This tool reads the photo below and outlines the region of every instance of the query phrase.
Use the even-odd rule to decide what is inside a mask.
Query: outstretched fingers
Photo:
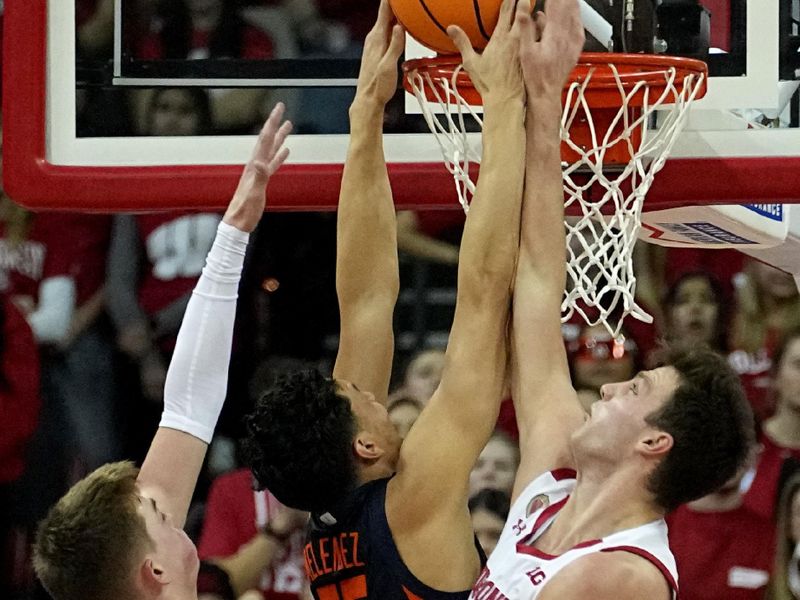
[[[388,0],[381,0],[377,19],[373,27],[372,32],[374,34],[379,34],[385,41],[389,35],[389,31],[395,19]]]
[[[392,29],[392,34],[388,50],[385,59],[391,60],[392,64],[396,64],[402,55],[405,48],[405,40],[406,40],[404,28],[400,24],[395,24]]]
[[[531,13],[531,5],[530,0],[519,0],[514,16],[514,22],[512,28],[517,30],[522,39],[529,37],[535,37],[535,32],[536,28],[533,17]]]
[[[447,33],[461,54],[465,66],[469,63],[471,63],[476,54],[476,53],[468,36],[458,25],[450,25],[447,29]]]
[[[283,146],[286,140],[292,130],[293,126],[290,121],[285,121],[276,134],[271,154],[271,160],[269,164],[269,175],[273,175],[285,161],[289,154],[289,149]]]
[[[251,158],[253,160],[269,160],[273,152],[274,142],[277,134],[281,127],[282,120],[285,113],[285,105],[279,101],[272,110],[260,133]]]
[[[501,5],[498,23],[498,28],[502,23],[506,28],[506,30],[510,30],[514,24],[515,7],[517,4],[517,0],[503,0]],[[519,4],[526,3],[530,10],[530,0],[520,0]]]

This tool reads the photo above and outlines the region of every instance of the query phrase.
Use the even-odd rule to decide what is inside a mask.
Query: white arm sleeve
[[[206,260],[206,264],[186,309],[165,383],[164,408],[160,426],[185,432],[210,444],[226,393],[238,289],[249,235],[223,222],[218,227],[216,238]]]
[[[36,310],[29,314],[27,320],[38,344],[54,344],[63,341],[67,334],[74,313],[76,301],[76,287],[74,279],[69,276],[57,276],[44,279],[40,285]]]

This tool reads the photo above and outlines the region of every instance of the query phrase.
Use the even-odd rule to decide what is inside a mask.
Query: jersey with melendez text
[[[576,473],[568,468],[545,473],[533,481],[516,500],[497,545],[470,596],[470,600],[535,600],[555,576],[568,565],[586,555],[599,552],[626,552],[635,554],[651,562],[664,576],[672,592],[672,599],[677,598],[678,584],[677,566],[668,545],[667,526],[663,518],[638,527],[620,531],[601,539],[584,541],[561,555],[550,555],[535,548],[535,543],[551,525],[561,509],[566,503],[576,484]]]
[[[320,600],[467,600],[471,591],[453,592],[437,591],[418,580],[405,565],[395,544],[387,519],[385,509],[386,490],[389,479],[381,479],[361,485],[340,505],[325,513],[311,515],[304,553],[305,568],[314,598]],[[476,542],[476,551],[481,559],[481,565],[485,565],[485,556]]]

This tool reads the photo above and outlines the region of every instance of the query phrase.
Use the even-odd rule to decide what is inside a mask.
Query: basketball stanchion
[[[561,313],[565,322],[577,311],[588,324],[602,323],[613,336],[619,337],[624,318],[629,315],[648,323],[653,319],[635,302],[635,279],[632,262],[633,248],[640,230],[643,203],[657,173],[661,170],[685,122],[691,102],[706,95],[707,64],[693,59],[643,54],[583,53],[563,91],[561,129],[563,177],[566,209],[571,216],[567,221],[568,282]],[[407,61],[404,66],[406,89],[417,97],[424,117],[441,148],[445,165],[453,176],[460,201],[466,211],[476,185],[470,176],[470,164],[480,163],[480,149],[467,132],[470,120],[482,128],[481,100],[458,55]]]

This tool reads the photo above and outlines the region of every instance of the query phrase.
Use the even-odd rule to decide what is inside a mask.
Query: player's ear
[[[640,439],[637,445],[637,450],[646,457],[659,458],[666,454],[674,446],[674,439],[669,433],[654,429],[650,429]]]
[[[164,569],[160,563],[156,561],[151,557],[147,557],[142,564],[140,568],[140,575],[143,585],[146,589],[157,590],[168,584],[169,580]]]
[[[362,431],[358,433],[354,442],[354,449],[357,456],[364,461],[373,462],[379,459],[383,456],[384,452],[377,439],[370,432]]]

